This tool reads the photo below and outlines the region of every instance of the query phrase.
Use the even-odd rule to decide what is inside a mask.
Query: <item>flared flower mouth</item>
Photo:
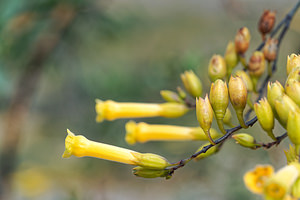
[[[72,147],[74,142],[74,138],[75,136],[68,128],[67,131],[68,134],[65,140],[65,150],[62,156],[63,158],[67,158],[71,156],[72,154]]]
[[[98,99],[94,100],[96,101],[95,109],[97,114],[96,118],[96,122],[102,122],[104,119],[104,111],[105,107],[104,106],[104,102],[102,100]]]
[[[128,122],[127,122],[125,127],[126,131],[126,134],[125,139],[128,144],[133,145],[137,142],[137,130],[136,132],[137,125],[134,121],[130,121]]]

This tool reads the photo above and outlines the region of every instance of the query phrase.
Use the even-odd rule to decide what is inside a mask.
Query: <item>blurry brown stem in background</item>
[[[48,58],[59,44],[63,34],[70,25],[75,16],[74,8],[70,5],[61,5],[63,4],[57,6],[52,10],[50,18],[53,19],[51,23],[38,37],[32,49],[29,60],[24,66],[24,70],[19,79],[13,96],[11,100],[11,104],[7,112],[3,138],[2,139],[2,148],[0,154],[0,199],[8,199],[9,197],[11,181],[11,176],[16,166],[17,162],[18,147],[22,133],[22,128],[29,112],[30,104],[33,96],[38,86],[44,65]]]

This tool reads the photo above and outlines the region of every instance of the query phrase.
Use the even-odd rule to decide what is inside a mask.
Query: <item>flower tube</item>
[[[84,156],[93,157],[123,163],[133,165],[135,165],[150,169],[164,169],[170,165],[168,161],[164,158],[158,155],[149,153],[141,153],[137,152],[127,149],[111,145],[95,142],[88,139],[81,135],[76,136],[69,130],[67,130],[68,134],[65,140],[65,150],[62,157],[67,158],[73,155],[77,157],[86,157]]]
[[[130,118],[153,117],[159,117],[157,116],[166,117],[179,117],[185,114],[189,110],[184,104],[171,102],[167,103],[158,104],[144,103],[131,103],[123,102],[125,103],[116,102],[111,100],[103,101],[96,98],[96,102],[95,109],[97,114],[96,121],[101,123],[105,119],[110,121],[121,118]]]
[[[178,141],[201,140],[207,140],[207,137],[204,132],[202,128],[198,127],[189,127],[169,125],[148,124],[143,122],[137,123],[133,121],[129,121],[126,125],[126,135],[125,139],[127,143],[132,145],[137,142],[142,143],[150,141]],[[218,138],[219,134],[215,129],[211,129],[210,132],[213,139]]]

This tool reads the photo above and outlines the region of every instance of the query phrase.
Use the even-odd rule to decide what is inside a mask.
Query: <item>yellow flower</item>
[[[142,143],[150,141],[176,141],[199,140],[207,140],[207,137],[204,132],[202,128],[198,127],[189,127],[169,125],[151,125],[143,122],[137,123],[133,121],[126,122],[126,135],[125,139],[127,143],[132,145],[137,142]],[[212,128],[210,132],[213,139],[219,136],[218,132]]]
[[[244,182],[247,188],[252,192],[258,194],[262,194],[264,189],[264,185],[266,181],[274,172],[274,170],[272,166],[270,165],[257,165],[254,170],[248,171],[244,176]]]
[[[132,165],[136,165],[151,169],[163,169],[169,166],[169,162],[164,158],[160,156],[155,154],[145,153],[140,153],[127,149],[106,144],[95,142],[88,139],[81,135],[75,136],[71,131],[67,130],[68,134],[65,140],[65,151],[62,157],[67,158],[73,155],[77,157],[81,157],[88,156],[118,162]]]
[[[292,164],[286,166],[282,168],[268,179],[264,187],[264,193],[265,199],[270,200],[281,200],[286,197],[286,196],[290,191],[292,186],[295,182],[299,174],[298,168],[296,165]]]
[[[103,101],[96,99],[96,103],[95,108],[97,114],[96,121],[101,123],[104,119],[109,120],[114,120],[120,118],[126,118],[149,117],[155,117],[159,116],[164,117],[179,117],[185,114],[189,109],[183,104],[172,102],[160,104],[142,103],[122,103],[116,102],[111,100]]]

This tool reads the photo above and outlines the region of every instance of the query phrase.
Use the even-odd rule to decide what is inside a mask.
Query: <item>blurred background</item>
[[[282,1],[278,0],[251,1],[241,0],[213,0],[209,1],[181,0],[110,0],[88,1],[33,0],[29,1],[9,0],[0,2],[0,147],[1,151],[0,174],[0,193],[3,199],[101,199],[105,200],[124,199],[164,199],[168,200],[195,199],[229,199],[261,199],[248,191],[243,184],[243,174],[257,164],[272,164],[277,169],[285,164],[283,149],[287,148],[288,141],[284,141],[279,147],[268,150],[248,150],[228,141],[218,154],[198,162],[193,162],[176,172],[170,180],[160,179],[144,179],[136,177],[131,173],[132,166],[91,158],[77,158],[61,159],[67,127],[76,134],[81,134],[92,140],[132,149],[136,151],[154,153],[164,156],[172,163],[191,155],[202,144],[198,142],[152,142],[130,146],[124,141],[126,120],[105,121],[99,124],[95,122],[95,99],[138,102],[163,102],[159,94],[162,89],[175,90],[180,84],[180,73],[188,69],[194,70],[200,77],[204,86],[204,92],[208,92],[210,83],[207,74],[208,61],[215,52],[223,55],[228,41],[233,40],[236,32],[241,26],[247,26],[252,34],[252,41],[246,57],[261,43],[261,37],[257,30],[257,22],[264,9],[277,10],[277,22],[281,20],[297,1],[293,0]],[[272,79],[284,83],[286,58],[291,53],[300,53],[300,11],[298,11],[281,46],[277,72]],[[134,120],[150,123],[198,126],[194,111],[176,119],[153,118]],[[257,123],[253,128],[243,131],[252,134],[260,141],[270,141]],[[284,131],[277,123],[275,133],[280,135]],[[234,124],[238,124],[234,116]]]

